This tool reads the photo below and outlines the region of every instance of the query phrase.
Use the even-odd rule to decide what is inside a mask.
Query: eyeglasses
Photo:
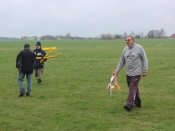
[[[130,39],[126,39],[125,41],[130,41]]]

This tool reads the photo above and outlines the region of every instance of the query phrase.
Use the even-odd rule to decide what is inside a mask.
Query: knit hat
[[[41,44],[42,43],[38,42],[36,43],[36,47],[37,45],[41,46]]]
[[[30,49],[30,45],[29,44],[25,44],[24,47],[24,49]]]

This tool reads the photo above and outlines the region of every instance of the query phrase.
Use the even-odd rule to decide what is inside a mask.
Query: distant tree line
[[[50,35],[40,36],[42,37],[33,36],[29,37],[31,36],[21,36],[21,40],[74,40],[89,39],[100,39],[96,37],[82,37],[76,36],[72,37],[70,33],[67,33],[65,36],[59,35],[54,36]]]
[[[8,37],[0,37],[0,40],[20,40],[20,38]]]
[[[128,34],[126,31],[122,34],[112,34],[108,33],[106,34],[102,34],[100,35],[100,39],[106,40],[107,39],[124,39],[129,35],[133,36],[138,39],[141,38],[165,38],[167,37],[166,34],[165,30],[163,29],[159,30],[150,30],[145,36],[143,32],[136,33],[133,31],[132,31]]]
[[[162,30],[150,30],[147,35],[148,38],[157,38],[166,37],[166,33],[164,29],[160,29]]]
[[[145,36],[143,32],[134,33],[136,32],[132,31],[129,33],[126,32],[126,31],[122,34],[112,34],[108,33],[106,34],[102,34],[98,37],[82,37],[76,36],[72,37],[70,33],[67,33],[65,36],[59,35],[54,36],[50,35],[41,36],[41,37],[34,36],[28,37],[30,36],[23,36],[22,35],[21,40],[74,40],[91,39],[97,39],[105,40],[120,39],[124,39],[129,35],[133,36],[138,39],[147,38],[167,38],[166,33],[164,29],[160,29],[162,30],[150,30]]]

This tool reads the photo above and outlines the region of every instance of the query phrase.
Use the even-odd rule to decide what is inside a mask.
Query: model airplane
[[[42,50],[47,51],[46,55],[43,57],[36,57],[37,60],[40,60],[40,63],[43,63],[46,59],[55,58],[56,58],[56,57],[61,55],[61,53],[57,54],[53,56],[48,56],[49,53],[57,49],[56,47],[49,47],[47,48],[42,48]]]
[[[109,93],[112,97],[112,89],[115,87],[116,89],[116,90],[120,91],[120,87],[118,83],[117,78],[115,75],[112,75],[106,88],[107,89],[109,89]],[[111,85],[113,84],[111,83],[115,82],[115,86]]]

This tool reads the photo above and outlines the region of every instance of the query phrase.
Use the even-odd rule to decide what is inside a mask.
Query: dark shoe
[[[43,81],[40,79],[38,79],[38,81],[37,85],[41,85],[39,84]]]
[[[25,95],[25,92],[21,92],[19,95],[19,97],[23,97],[21,96]]]
[[[41,84],[42,80],[40,79],[38,79],[37,86],[39,86]]]
[[[133,105],[134,106],[132,107],[141,108],[141,105],[139,104],[134,103]]]
[[[128,105],[125,105],[124,108],[128,110],[129,111],[130,111],[132,107]]]
[[[26,96],[30,96],[30,93],[26,93]]]

